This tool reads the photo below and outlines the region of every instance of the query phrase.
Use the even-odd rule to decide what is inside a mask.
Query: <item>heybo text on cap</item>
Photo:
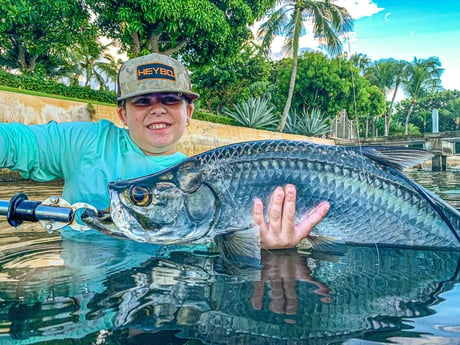
[[[175,75],[174,68],[170,66],[164,64],[158,63],[152,63],[148,64],[141,65],[137,67],[137,80],[152,79],[166,79],[176,81],[176,77]]]

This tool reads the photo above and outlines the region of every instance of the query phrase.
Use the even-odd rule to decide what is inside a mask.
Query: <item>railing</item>
[[[428,133],[421,135],[387,136],[389,137],[356,138],[346,139],[334,138],[335,144],[340,145],[374,145],[397,146],[403,146],[414,147],[424,149],[434,154],[432,161],[432,171],[445,171],[447,166],[447,157],[452,156],[460,155],[460,131],[448,131],[450,132]]]

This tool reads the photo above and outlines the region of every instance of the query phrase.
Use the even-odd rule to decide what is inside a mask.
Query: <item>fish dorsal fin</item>
[[[261,262],[260,231],[258,226],[254,225],[247,228],[227,228],[219,234],[214,237],[214,240],[220,251],[224,263],[231,266],[245,267],[255,267],[260,266]]]
[[[355,146],[354,149],[369,158],[384,165],[393,167],[400,170],[418,165],[432,158],[433,154],[427,151],[420,149],[396,146]]]

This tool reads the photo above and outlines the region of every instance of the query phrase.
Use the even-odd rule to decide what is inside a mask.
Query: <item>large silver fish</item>
[[[241,143],[222,147],[191,157],[177,165],[155,174],[134,179],[114,182],[109,185],[111,200],[111,217],[119,232],[127,237],[138,241],[164,244],[208,242],[214,240],[224,256],[232,262],[245,258],[260,260],[259,229],[254,225],[251,213],[254,197],[261,198],[266,205],[274,187],[290,183],[297,186],[297,211],[300,218],[320,202],[327,200],[331,206],[327,216],[315,229],[307,242],[314,247],[335,243],[382,244],[396,246],[447,248],[460,248],[460,213],[437,196],[411,180],[402,172],[403,168],[417,164],[431,157],[426,151],[397,147],[349,147],[330,145],[322,145],[301,141],[272,140]]]

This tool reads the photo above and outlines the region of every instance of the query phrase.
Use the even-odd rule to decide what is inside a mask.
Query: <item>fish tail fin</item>
[[[454,215],[458,218],[460,216],[459,212],[446,202],[438,196],[432,192],[428,190],[411,179],[407,179],[407,181],[411,187],[412,187],[430,204],[433,209],[441,218],[447,225],[458,242],[460,242],[460,234],[458,226],[454,225],[451,221],[446,213],[446,211]],[[398,170],[394,170],[395,174],[399,174],[400,176],[405,177],[404,173]]]
[[[452,232],[455,238],[460,242],[460,234],[458,224],[454,225],[451,221],[447,215],[444,210],[450,209],[450,213],[458,215],[458,211],[443,201],[438,196],[427,190],[413,181],[409,181],[412,186],[423,196],[438,214],[443,220],[447,225]]]
[[[394,168],[394,173],[406,179],[409,184],[427,201],[443,220],[452,232],[456,239],[460,242],[460,234],[458,226],[454,225],[444,211],[448,209],[450,213],[455,214],[457,218],[459,216],[458,211],[454,209],[436,195],[410,179],[408,179],[402,170],[405,168],[411,167],[421,163],[431,158],[433,154],[424,150],[404,147],[382,146],[364,146],[362,147],[355,147],[355,150],[359,150],[364,155],[373,160],[390,167]]]

